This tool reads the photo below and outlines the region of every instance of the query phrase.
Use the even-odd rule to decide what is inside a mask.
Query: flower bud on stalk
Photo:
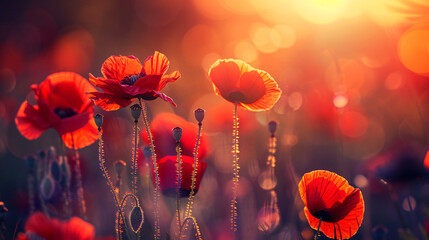
[[[103,123],[103,115],[97,113],[97,114],[94,115],[94,119],[95,123],[98,128],[98,131],[102,130],[101,129],[101,127]]]
[[[139,104],[135,104],[129,108],[131,108],[131,113],[136,123],[137,121],[138,123],[139,116],[140,118],[142,108],[141,107]]]
[[[201,125],[205,115],[205,110],[203,109],[199,108],[195,110],[194,113],[196,120],[197,120],[199,125]]]

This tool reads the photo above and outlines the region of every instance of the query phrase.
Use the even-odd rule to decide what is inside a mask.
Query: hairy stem
[[[234,232],[237,231],[237,219],[238,215],[237,206],[237,195],[239,179],[239,166],[238,162],[239,158],[238,156],[239,152],[239,146],[238,141],[239,135],[238,130],[239,132],[239,126],[237,112],[237,108],[238,104],[239,103],[235,102],[234,114],[233,123],[233,140],[232,144],[233,164],[233,181],[232,194],[233,194],[231,202],[231,228]]]
[[[200,139],[202,128],[202,123],[198,123],[199,127],[198,133],[195,150],[194,157],[193,173],[192,175],[191,190],[190,195],[189,195],[185,213],[185,218],[191,217],[195,194],[194,187],[195,189],[196,178],[198,163],[198,150]]]
[[[133,167],[132,180],[133,184],[132,189],[133,194],[136,195],[137,193],[137,167],[136,163],[137,159],[137,155],[138,137],[138,121],[137,118],[134,122],[134,138],[133,157],[133,162],[132,169]]]
[[[158,203],[160,196],[159,197],[160,192],[159,187],[159,182],[158,165],[156,160],[156,156],[155,149],[152,136],[147,118],[145,107],[142,103],[141,99],[139,97],[139,102],[142,108],[142,118],[143,118],[146,130],[150,143],[151,150],[154,169],[156,182],[154,192],[154,201],[153,199],[155,220],[154,227],[154,236],[155,240],[156,240],[160,239],[160,235],[159,216],[159,203]]]
[[[101,130],[100,128],[99,133],[99,162],[102,173],[106,180],[112,194],[113,194],[116,206],[119,212],[120,217],[121,217],[124,224],[126,224],[126,220],[122,212],[121,206],[119,202],[118,196],[116,194],[112,183],[108,174],[106,170],[105,164],[104,153],[104,147]],[[127,228],[126,227],[125,231],[129,239],[131,239]],[[119,228],[116,230],[119,231]]]

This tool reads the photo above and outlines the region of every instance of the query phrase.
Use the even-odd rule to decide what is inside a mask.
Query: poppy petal
[[[93,92],[86,93],[90,99],[94,100],[95,105],[100,106],[103,110],[108,111],[114,111],[127,106],[132,103],[133,99],[130,99],[119,97],[113,94],[108,93],[94,92]]]
[[[178,79],[182,76],[181,75],[178,71],[174,71],[173,73],[166,75],[165,75],[162,77],[157,90],[158,91],[164,88],[167,83],[176,81]]]
[[[258,100],[252,103],[248,104],[244,103],[240,103],[241,106],[248,110],[253,111],[265,111],[271,109],[281,96],[282,92],[275,80],[266,72],[261,70],[257,70],[260,76],[262,77],[265,88],[265,92],[262,97]],[[255,97],[257,93],[258,92],[255,92]],[[249,88],[252,86],[248,86]]]
[[[109,79],[101,77],[99,78],[95,78],[91,73],[89,76],[89,81],[97,87],[101,88],[104,92],[114,94],[123,93],[123,87],[118,80],[114,79]]]
[[[314,229],[318,229],[320,221],[322,220],[320,229],[328,238],[347,239],[354,235],[358,230],[363,220],[364,207],[364,203],[361,191],[350,186],[346,179],[334,173],[327,171],[318,170],[305,174],[299,184],[299,191],[302,199],[305,205],[304,211],[310,225]],[[314,217],[321,213],[322,211],[326,215],[319,215],[322,217]]]
[[[254,103],[263,97],[265,93],[265,87],[263,78],[260,75],[257,71],[249,71],[251,72],[246,72],[241,75],[239,82],[239,91],[244,94],[245,98],[241,103],[244,105]]]
[[[60,73],[55,73],[48,76],[45,81],[40,84],[39,89],[40,90],[39,101],[42,99],[52,108],[59,107],[67,108],[71,108],[78,111],[81,105],[91,101],[85,94],[86,92],[95,91],[96,89],[84,78],[78,74],[71,72],[58,72]]]
[[[104,62],[102,66],[101,71],[105,78],[111,79],[122,80],[126,77],[132,75],[136,75],[140,73],[142,69],[142,66],[138,59],[133,56],[111,56]]]
[[[95,233],[95,229],[92,225],[77,217],[72,217],[69,222],[65,223],[62,224],[62,234],[63,234],[61,239],[68,240],[87,240],[94,239]]]
[[[89,121],[93,121],[93,112],[91,108],[91,111],[86,112],[69,117],[61,119],[58,123],[53,126],[57,132],[61,135],[66,134],[64,133],[72,132],[85,126]]]
[[[28,233],[32,233],[36,234],[44,239],[61,239],[61,235],[59,229],[58,231],[59,226],[60,225],[56,224],[50,219],[47,216],[40,212],[36,212],[27,219],[25,226],[25,231]]]
[[[27,101],[24,101],[20,107],[18,111],[17,115],[15,119],[16,126],[23,136],[30,140],[38,138],[44,131],[51,127],[50,123],[44,118],[44,116],[39,114],[38,110],[38,106],[34,106],[30,105]]]
[[[213,63],[209,70],[209,75],[213,83],[213,87],[216,94],[221,96],[226,99],[228,99],[229,95],[233,92],[237,90],[238,79],[240,78],[241,72],[237,64],[233,61],[223,60],[220,59]]]
[[[93,120],[90,120],[81,128],[73,132],[69,132],[61,135],[61,136],[66,147],[70,148],[71,149],[79,149],[88,146],[96,141],[99,137],[98,129]]]
[[[161,80],[161,75],[147,75],[143,77],[138,79],[127,92],[129,94],[133,96],[134,96],[145,93],[149,91],[156,91],[158,88],[159,84]]]
[[[165,55],[156,51],[155,51],[154,55],[147,58],[146,59],[141,70],[142,75],[158,75],[163,76],[161,75],[165,74],[168,69],[169,65],[169,61]]]
[[[177,106],[173,99],[163,93],[162,93],[155,91],[150,91],[140,95],[139,97],[140,97],[145,100],[153,100],[159,97],[160,98],[165,101],[171,103],[174,107],[178,107]]]

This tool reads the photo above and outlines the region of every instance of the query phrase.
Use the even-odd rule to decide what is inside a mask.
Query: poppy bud
[[[121,160],[117,160],[114,164],[115,170],[118,176],[121,176],[123,171],[124,171],[126,164],[125,162]]]
[[[141,114],[141,110],[142,110],[141,106],[138,104],[134,104],[134,105],[129,108],[131,108],[131,112],[133,117],[136,122],[137,122]]]
[[[143,150],[143,155],[144,155],[146,159],[150,159],[152,155],[151,147],[147,146],[148,147],[144,147]]]
[[[5,221],[6,216],[8,211],[9,210],[5,207],[4,202],[0,201],[0,223]]]
[[[103,123],[103,115],[102,115],[98,113],[94,115],[94,119],[95,123],[97,125],[99,132],[101,129],[101,127]]]
[[[205,110],[200,108],[199,108],[195,110],[194,113],[195,117],[199,124],[201,124],[204,118],[205,114]]]
[[[182,128],[178,127],[176,127],[172,130],[173,132],[173,136],[176,141],[177,144],[180,140],[182,136]]]
[[[142,225],[144,220],[143,217],[143,213],[142,209],[138,206],[137,206],[135,207],[134,207],[130,214],[130,221],[132,230],[136,233],[139,231]]]
[[[42,197],[46,200],[48,200],[52,198],[54,194],[55,186],[54,180],[49,176],[45,176],[42,181],[41,184],[40,189]]]
[[[277,128],[278,122],[273,120],[274,121],[270,121],[268,124],[268,128],[270,132],[272,135],[273,136],[274,136],[274,132],[275,134]]]

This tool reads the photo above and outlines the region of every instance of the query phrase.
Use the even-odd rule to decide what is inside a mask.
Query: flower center
[[[126,85],[133,85],[139,78],[144,77],[139,74],[134,74],[136,75],[129,75],[124,78],[121,82],[121,84]]]
[[[64,108],[58,107],[54,109],[54,111],[61,119],[70,117],[76,115],[77,113],[74,109],[70,108]]]
[[[313,216],[318,219],[322,218],[322,221],[328,222],[332,221],[332,218],[330,214],[327,210],[319,210],[321,211],[317,211],[311,214],[313,215]]]
[[[235,92],[231,92],[228,97],[230,101],[235,102],[245,102],[246,98],[244,94],[242,92],[238,91],[233,91]]]

